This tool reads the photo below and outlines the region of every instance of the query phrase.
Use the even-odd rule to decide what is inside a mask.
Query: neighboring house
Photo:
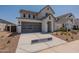
[[[18,24],[17,29],[18,33],[23,33],[36,32],[46,32],[44,33],[48,32],[52,32],[61,28],[63,24],[65,28],[66,27],[68,29],[72,29],[74,22],[74,18],[75,18],[73,14],[71,13],[66,14],[61,16],[55,17],[54,15],[55,13],[53,9],[49,6],[45,6],[43,9],[38,12],[34,12],[26,10],[20,10],[20,17],[17,17],[18,21],[18,22],[17,26]]]
[[[2,19],[0,19],[0,31],[7,31],[12,32],[16,32],[16,25],[12,23]]]
[[[56,23],[55,30],[57,30],[61,28],[62,27],[66,28],[67,29],[72,30],[74,25],[75,16],[71,13],[68,13],[57,17],[57,19],[55,23]]]
[[[75,19],[75,26],[74,24],[75,28],[79,28],[79,19],[77,19],[79,18]]]

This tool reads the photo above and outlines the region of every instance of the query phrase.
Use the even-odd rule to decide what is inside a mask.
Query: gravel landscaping
[[[15,33],[5,32],[0,32],[0,53],[14,53],[16,50],[19,39],[19,34]]]
[[[74,31],[63,32],[61,31],[55,32],[51,34],[57,37],[61,38],[61,39],[66,41],[69,42],[76,40],[79,40],[79,31],[78,30],[74,30]]]

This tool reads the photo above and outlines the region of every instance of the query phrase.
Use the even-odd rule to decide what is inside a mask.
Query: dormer
[[[32,19],[36,19],[38,14],[38,13],[30,11],[24,10],[20,10],[20,17],[23,18]]]
[[[55,14],[54,10],[48,5],[46,6],[41,10],[40,11],[38,17],[39,18],[45,17],[50,14],[53,14],[51,15]]]

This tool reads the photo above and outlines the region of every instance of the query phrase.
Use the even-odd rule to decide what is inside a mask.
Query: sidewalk
[[[65,43],[65,44],[54,47],[40,51],[39,53],[54,53],[52,52],[59,53],[79,53],[79,46],[78,48],[79,44],[79,40],[75,40],[77,41],[73,41],[69,43]]]

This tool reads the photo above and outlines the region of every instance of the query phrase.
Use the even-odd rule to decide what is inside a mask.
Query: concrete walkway
[[[79,53],[79,46],[78,48],[79,44],[79,40],[74,40],[76,41],[72,41],[72,42],[61,45],[47,49],[40,51],[38,52],[41,53],[53,53],[51,52],[60,53]]]
[[[16,51],[16,53],[25,53],[38,52],[45,49],[59,45],[66,43],[67,43],[67,42],[60,39],[49,34],[35,33],[30,33],[26,34],[21,34],[20,37],[18,45]],[[31,40],[43,38],[49,38],[47,37],[52,37],[52,41],[45,42],[33,44],[31,44]]]

